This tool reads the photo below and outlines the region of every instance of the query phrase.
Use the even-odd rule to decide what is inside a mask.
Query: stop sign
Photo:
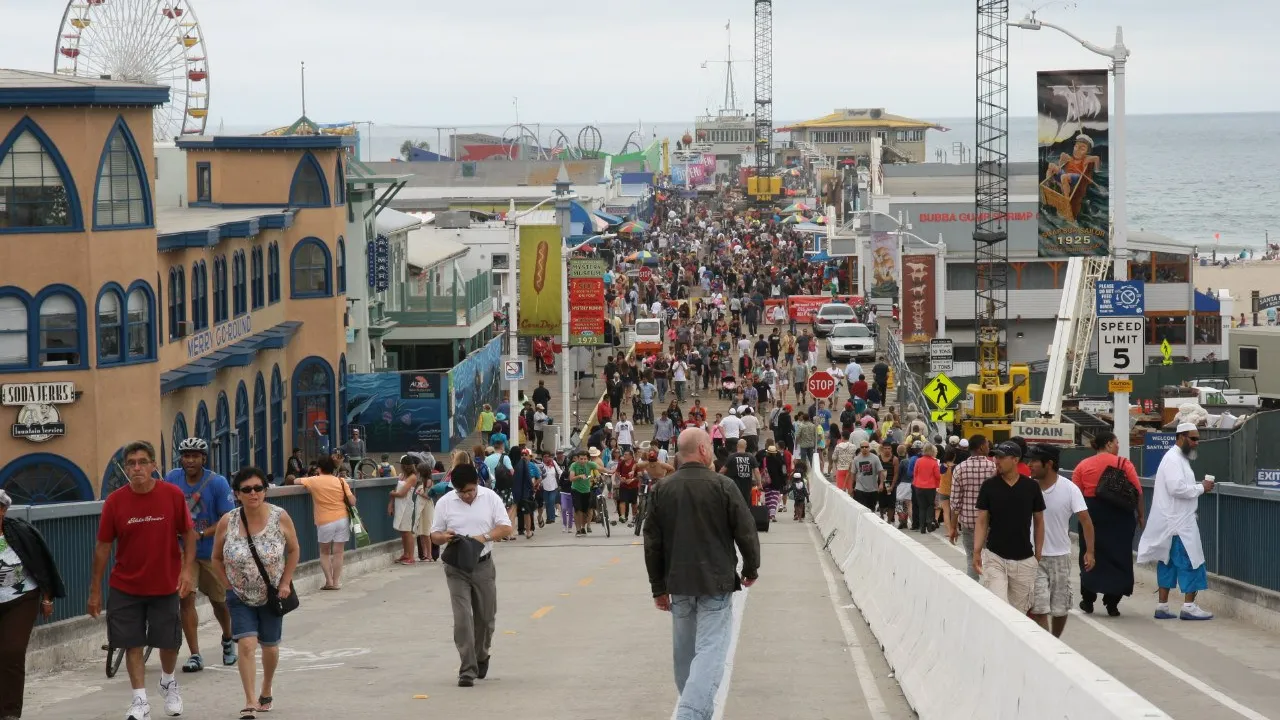
[[[650,268],[646,266],[642,266],[639,270],[638,275],[640,282],[646,283],[652,281],[652,272]]]
[[[824,370],[819,370],[810,375],[807,384],[807,392],[817,399],[825,399],[831,397],[835,392],[837,385],[835,378],[828,372]]]

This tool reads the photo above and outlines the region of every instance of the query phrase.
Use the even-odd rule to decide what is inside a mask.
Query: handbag
[[[342,497],[347,508],[351,534],[357,549],[369,546],[372,542],[369,534],[364,525],[358,509],[348,498],[345,491]],[[349,486],[343,480],[344,490],[350,490]]]
[[[265,605],[270,613],[279,617],[283,617],[300,606],[300,602],[291,580],[290,584],[290,594],[285,598],[280,598],[276,587],[272,585],[269,575],[257,551],[252,538],[244,508],[240,507],[240,519],[244,526],[247,544],[267,590],[267,600]]]
[[[1114,466],[1108,466],[1101,473],[1095,493],[1097,497],[1123,510],[1131,512],[1136,511],[1139,501],[1138,489],[1132,484],[1123,469],[1124,458],[1120,458],[1119,462]]]

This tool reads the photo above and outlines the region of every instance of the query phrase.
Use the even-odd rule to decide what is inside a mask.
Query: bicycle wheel
[[[634,523],[634,532],[635,536],[640,536],[642,529],[642,525],[646,515],[647,510],[646,495],[640,495],[636,508]]]
[[[144,665],[149,659],[152,653],[153,649],[151,646],[147,646],[144,651],[144,655],[143,659]]]
[[[372,478],[377,476],[378,470],[378,463],[370,459],[363,459],[357,466],[357,478]]]
[[[103,647],[107,652],[105,671],[107,678],[114,678],[125,656],[125,650],[122,648],[114,648],[108,645]]]
[[[602,497],[600,504],[600,511],[606,536],[607,537],[611,537],[611,526],[608,509],[608,500]]]

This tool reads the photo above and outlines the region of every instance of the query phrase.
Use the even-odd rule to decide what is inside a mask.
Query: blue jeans
[[[556,518],[556,509],[559,504],[559,491],[544,491],[543,492],[544,507],[545,505],[546,524],[554,523]]]
[[[659,402],[665,402],[668,389],[668,379],[660,377],[655,380]]]
[[[713,716],[718,687],[722,678],[732,636],[733,594],[727,593],[722,595],[704,596],[671,595],[671,609],[673,620],[673,659],[676,684],[680,695],[676,720],[707,720]]]

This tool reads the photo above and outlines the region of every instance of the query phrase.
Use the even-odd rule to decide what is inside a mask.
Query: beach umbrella
[[[625,257],[625,260],[629,262],[641,262],[647,264],[651,262],[656,263],[658,260],[658,256],[649,251],[636,251]]]
[[[648,229],[648,225],[641,221],[629,221],[620,226],[618,233],[628,234],[645,233]]]

